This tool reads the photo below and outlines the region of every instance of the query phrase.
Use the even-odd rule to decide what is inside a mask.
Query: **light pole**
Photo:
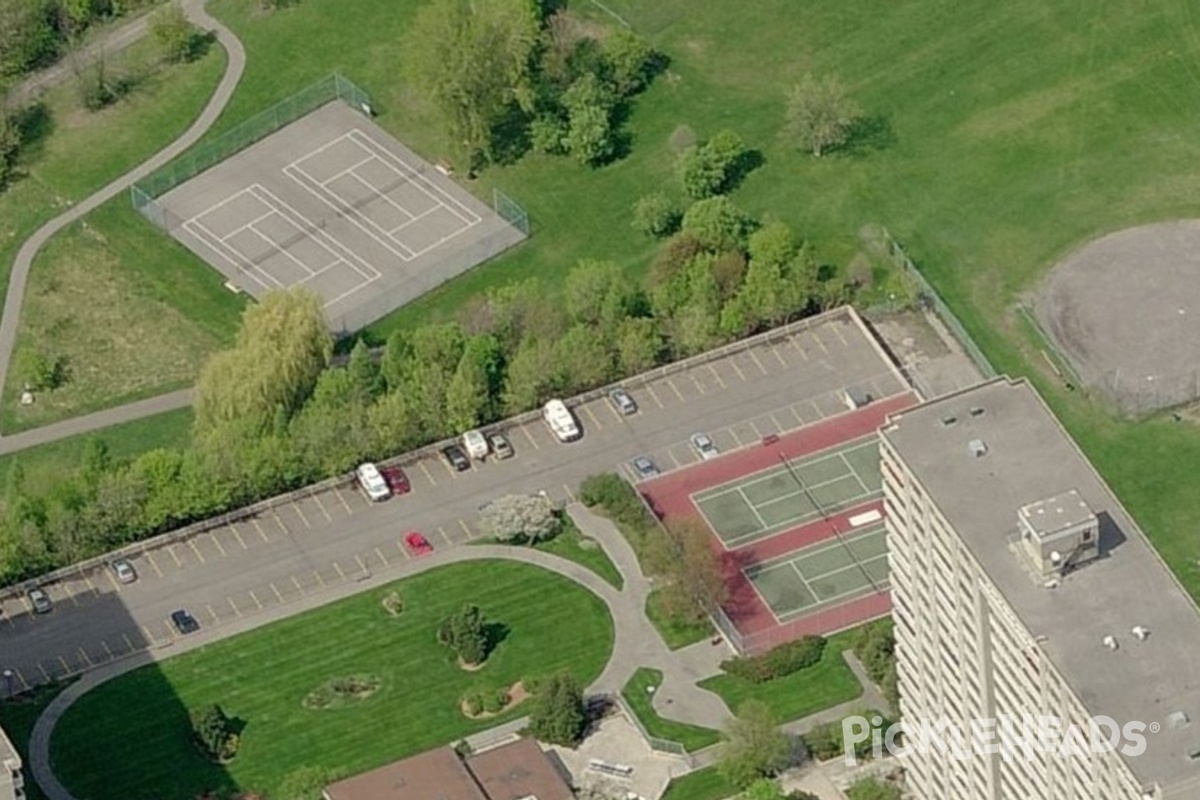
[[[9,669],[4,669],[2,674],[5,682],[7,698],[11,698],[15,697],[14,674],[13,670]]]

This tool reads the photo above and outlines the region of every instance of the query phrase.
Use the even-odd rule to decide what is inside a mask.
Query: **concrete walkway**
[[[198,117],[183,135],[149,159],[45,224],[23,243],[13,263],[0,321],[0,382],[8,379],[29,272],[36,255],[51,237],[105,202],[128,189],[130,185],[167,163],[197,142],[217,120],[229,101],[244,71],[245,53],[241,43],[231,31],[208,14],[204,7],[205,0],[182,0],[182,6],[188,19],[203,30],[212,32],[227,54],[226,71],[209,101]],[[122,406],[9,437],[0,436],[0,455],[28,447],[188,405],[183,393],[174,393]]]

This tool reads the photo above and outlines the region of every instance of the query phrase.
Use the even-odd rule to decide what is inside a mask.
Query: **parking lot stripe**
[[[98,596],[100,593],[96,586],[92,582],[89,575],[81,571],[81,574],[88,588],[92,593],[94,595]]]
[[[810,334],[817,343],[824,353],[829,353],[828,349],[824,343],[819,337],[815,331],[811,331]]]
[[[840,326],[836,325],[832,325],[831,327],[837,337],[841,342],[844,347],[848,347],[849,345],[845,337],[840,330]]]
[[[292,503],[291,506],[295,511],[299,517],[307,529],[312,527],[302,510],[298,503]]]
[[[746,351],[747,353],[763,375],[767,375],[769,373],[758,358],[755,352],[751,349]]]
[[[313,493],[312,497],[321,512],[325,517],[328,522],[333,520],[321,501],[319,495]]]
[[[658,407],[661,409],[665,407],[654,390],[653,386],[647,384],[645,387],[647,392]]]
[[[188,543],[195,554],[202,564],[206,562],[203,556],[200,552],[196,544],[194,539],[189,539]]]
[[[37,663],[38,668],[42,674],[44,681],[50,681],[50,676],[39,659]]]
[[[703,395],[707,393],[703,386],[693,372],[688,373],[700,394]]]
[[[230,606],[235,615],[240,618],[242,615],[242,613],[234,601],[233,596],[228,596],[227,599]]]
[[[252,590],[249,590],[248,593],[251,598],[254,602],[260,611],[264,608],[261,602],[257,597],[256,593]]]
[[[281,604],[283,601],[283,597],[281,593],[272,581],[269,585],[272,590],[275,594],[278,600]]]
[[[261,539],[266,543],[270,541],[263,528],[256,517],[251,520],[253,524]]]
[[[732,367],[742,381],[745,382],[747,379],[744,373],[736,361],[735,358],[731,357],[726,362]]]
[[[183,563],[175,551],[175,546],[172,544],[166,546],[168,552],[172,557],[176,564],[178,568],[183,568]]]
[[[778,419],[772,411],[769,416],[773,423],[777,428],[779,433],[784,433],[787,429],[780,423]]]
[[[723,379],[712,364],[711,362],[707,365],[714,378],[722,389],[726,389],[726,385]]]
[[[355,557],[359,567],[361,573],[368,573],[369,569],[360,556],[356,554]]]
[[[64,675],[70,674],[71,670],[64,656],[60,654],[58,658],[63,668]]]
[[[570,486],[564,483],[563,487],[570,502],[576,502],[576,498]]]
[[[622,416],[614,406],[612,402],[608,401],[603,404],[609,411],[618,422],[622,421]]]
[[[776,358],[779,362],[782,367],[786,369],[790,366],[786,360],[780,355],[777,349],[776,345],[772,344],[768,347],[772,353]]]
[[[438,463],[445,469],[450,478],[455,479],[459,478],[456,472],[445,459],[440,459]],[[472,466],[473,469],[473,463]]]
[[[353,513],[350,507],[345,500],[339,488],[334,486],[333,491],[343,506],[348,515]]]
[[[232,524],[226,525],[236,539],[238,543],[242,548],[243,550],[247,550],[248,548],[240,534],[240,533]]]
[[[81,645],[78,649],[83,663],[90,667],[93,663],[90,657]]]
[[[665,381],[668,385],[674,392],[678,398],[682,402],[686,402],[685,398],[681,392],[678,389],[671,378],[666,378]]]
[[[803,362],[809,362],[809,357],[807,352],[799,343],[799,338],[794,336],[792,341],[795,349],[799,354]]]
[[[106,653],[109,660],[114,660],[115,656],[105,640],[101,640],[101,644]]]
[[[122,636],[129,651],[131,653],[135,651],[135,648],[127,633],[123,633]]]
[[[157,639],[155,638],[147,627],[143,625],[141,629],[143,637],[147,643],[151,646],[157,645]]]
[[[154,560],[151,552],[147,550],[145,554],[147,560],[155,571],[159,578],[163,578],[163,572],[158,566],[155,560]]]
[[[524,434],[528,440],[531,445],[536,449],[541,449],[532,435],[526,427],[522,426],[520,429]]]
[[[333,564],[334,570],[338,573],[339,579],[344,581],[346,576],[339,563],[334,560]]]
[[[314,570],[313,574],[318,584],[321,588],[325,588],[326,584],[318,571]]]
[[[447,545],[454,545],[445,531],[443,527],[439,527],[438,531],[442,536],[445,541],[446,541]]]
[[[806,424],[803,418],[796,409],[796,405],[790,405],[789,409],[800,425]]]
[[[676,469],[680,467],[681,465],[680,461],[676,457],[673,450],[668,450],[667,453],[673,464]]]
[[[121,592],[120,586],[110,571],[106,569],[105,573],[109,580],[114,592]]]
[[[597,429],[603,429],[603,425],[599,421],[595,415],[588,406],[584,405],[580,407]]]
[[[385,567],[390,566],[389,562],[387,560],[382,552],[379,547],[375,547],[374,551],[381,561]]]
[[[211,605],[207,603],[206,608],[210,615],[212,619],[212,624],[219,624],[220,619]]]
[[[401,540],[396,540],[396,545],[401,554],[407,559],[411,558],[411,556],[406,548],[403,544]]]
[[[297,590],[303,596],[305,593],[303,588],[298,580],[295,575],[291,575],[291,579]]]
[[[30,687],[27,681],[24,677],[20,669],[16,667],[12,667],[13,671],[16,676],[20,682],[22,686],[22,690],[28,690]]]
[[[469,539],[473,538],[471,530],[463,518],[459,518],[458,522],[464,533],[467,537]]]
[[[32,614],[32,607],[28,599],[24,594],[21,598],[23,604],[24,610],[26,614]]]
[[[748,424],[754,432],[756,438],[760,439],[764,438],[762,433],[755,423],[751,419]]]
[[[74,594],[71,590],[69,584],[64,583],[63,586],[68,598],[74,606],[78,607],[79,603]]]
[[[421,470],[432,485],[437,485],[437,482],[432,475],[428,469],[423,461],[418,463]]]
[[[272,517],[283,535],[288,535],[289,531],[282,521],[276,509],[271,509]]]
[[[227,553],[217,537],[214,535],[210,534],[210,538],[219,551],[223,557],[227,557]]]

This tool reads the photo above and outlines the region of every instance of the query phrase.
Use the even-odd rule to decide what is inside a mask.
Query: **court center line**
[[[355,143],[367,150],[376,154],[383,163],[388,164],[389,160],[395,164],[389,164],[392,169],[403,177],[407,177],[410,183],[427,194],[433,200],[437,201],[469,225],[477,224],[482,218],[440,187],[422,175],[402,158],[381,145],[368,135],[356,128],[348,134]],[[458,211],[463,212],[467,217],[462,216]]]
[[[300,167],[290,166],[283,170],[292,180],[318,199],[398,258],[407,264],[416,257],[405,247],[406,254],[397,249],[398,242],[392,239],[390,244],[382,237],[387,235],[378,225],[360,212],[352,203],[347,201],[340,195],[319,184],[315,179]],[[367,225],[376,230],[370,230]]]
[[[760,532],[767,529],[768,527],[755,506],[749,499],[739,487],[738,491],[741,498],[752,512],[760,525]]]
[[[308,217],[261,185],[255,184],[251,188],[255,197],[261,201],[273,206],[298,229],[308,234],[333,256],[340,257],[369,282],[381,277],[381,273],[356,253],[343,245],[337,240],[327,234]],[[303,221],[306,225],[299,224],[297,220]]]

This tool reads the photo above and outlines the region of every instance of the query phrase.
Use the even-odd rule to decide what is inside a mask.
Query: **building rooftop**
[[[0,767],[12,771],[20,769],[22,764],[20,757],[11,741],[10,741],[2,728],[0,728]]]
[[[327,800],[488,800],[464,767],[459,755],[450,747],[441,747],[331,784],[324,789]]]
[[[1109,716],[1121,725],[1134,720],[1162,726],[1159,733],[1146,733],[1147,749],[1141,756],[1123,756],[1144,785],[1160,784],[1167,797],[1200,797],[1200,760],[1190,756],[1200,751],[1200,612],[1116,498],[1028,383],[1000,378],[893,415],[881,431],[1002,594],[1093,716]],[[1047,588],[1032,578],[1010,546],[1017,532],[1019,509],[1044,501],[1054,503],[1073,490],[1099,519],[1100,558],[1066,575],[1057,588]],[[1131,629],[1139,626],[1150,631],[1144,641],[1134,636]],[[1103,641],[1115,636],[1119,649],[1110,649]]]
[[[1020,509],[1021,513],[1034,532],[1041,537],[1046,537],[1089,521],[1094,517],[1093,511],[1083,499],[1077,490],[1073,489],[1068,492],[1053,497],[1027,504]]]
[[[550,759],[533,739],[523,738],[516,741],[466,757],[466,765],[490,800],[523,800],[530,797],[539,800],[571,800],[573,796],[572,790]]]

